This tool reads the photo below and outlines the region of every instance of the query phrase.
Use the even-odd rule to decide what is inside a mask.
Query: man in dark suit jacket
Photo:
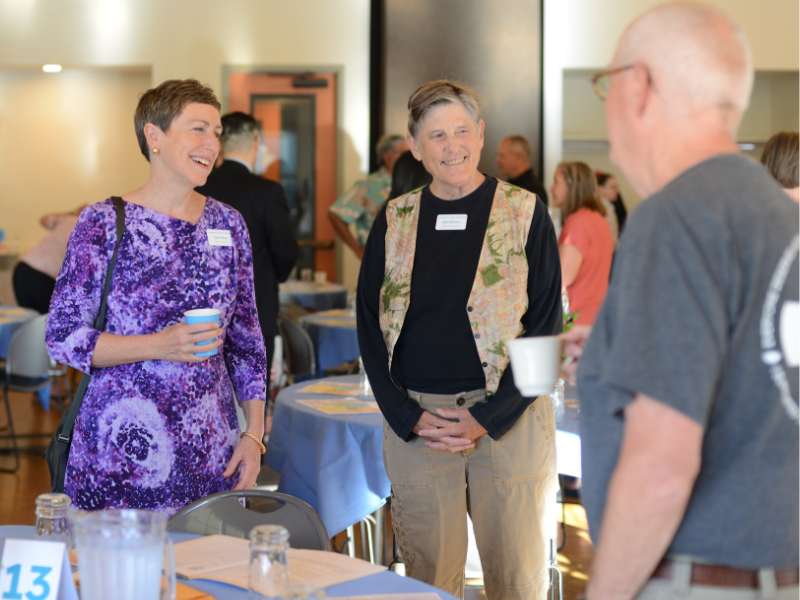
[[[512,184],[532,192],[539,196],[546,205],[548,204],[548,196],[544,187],[532,169],[530,145],[522,135],[511,135],[502,139],[498,148],[496,159],[501,178]]]
[[[279,183],[259,177],[265,168],[266,148],[261,140],[260,125],[252,116],[241,112],[234,112],[222,116],[222,149],[224,162],[209,175],[206,185],[197,189],[201,193],[206,194],[235,208],[242,214],[247,225],[253,250],[253,265],[256,303],[268,358],[271,365],[274,348],[274,338],[277,333],[277,318],[279,305],[278,284],[286,280],[297,259],[298,247],[290,224],[288,208],[284,190]]]

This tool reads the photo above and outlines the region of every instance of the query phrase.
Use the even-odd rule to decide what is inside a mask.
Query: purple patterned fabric
[[[240,400],[266,399],[266,356],[254,300],[251,247],[245,224],[238,212],[209,198],[196,225],[126,202],[126,229],[109,293],[106,331],[119,335],[152,334],[182,320],[184,311],[195,308],[219,307],[226,337],[218,355],[194,364],[155,360],[103,368],[91,367],[92,355],[100,333],[91,327],[99,307],[104,274],[115,243],[115,212],[110,199],[84,209],[72,235],[51,303],[47,329],[47,342],[52,358],[93,375],[76,423],[64,487],[74,504],[83,509],[130,507],[175,512],[195,499],[232,488],[238,475],[226,479],[221,476],[239,438],[233,391]],[[230,230],[234,244],[230,247],[209,245],[207,229]]]

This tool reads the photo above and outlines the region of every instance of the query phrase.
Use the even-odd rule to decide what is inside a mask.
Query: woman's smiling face
[[[457,193],[454,197],[460,197],[459,190],[470,187],[478,174],[478,166],[484,142],[484,123],[481,119],[478,123],[460,102],[438,104],[430,109],[425,116],[411,141],[412,152],[417,159],[422,161],[425,167],[433,178],[433,187],[444,191]]]

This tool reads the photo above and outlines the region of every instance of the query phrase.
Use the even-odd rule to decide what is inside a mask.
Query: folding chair
[[[222,534],[243,538],[247,538],[251,529],[257,525],[268,524],[283,525],[290,533],[289,544],[294,548],[330,551],[331,547],[329,536],[319,516],[313,508],[301,499],[282,493],[256,489],[246,490],[217,493],[190,504],[170,519],[168,523],[168,530],[194,533],[203,535]]]
[[[300,324],[295,321],[279,317],[278,322],[278,329],[283,342],[284,357],[290,377],[292,383],[314,377],[316,373],[316,364],[314,344],[307,332]]]

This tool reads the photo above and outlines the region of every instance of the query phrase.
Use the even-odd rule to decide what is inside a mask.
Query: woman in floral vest
[[[523,398],[513,384],[506,343],[519,336],[551,335],[561,331],[560,274],[558,251],[552,223],[542,201],[531,193],[481,173],[478,169],[485,128],[474,93],[451,81],[432,81],[418,88],[409,99],[409,142],[412,152],[432,176],[431,184],[389,201],[376,219],[366,246],[358,286],[358,333],[365,368],[386,421],[383,455],[393,488],[392,509],[396,538],[409,575],[462,597],[467,546],[467,511],[472,516],[489,600],[539,599],[547,591],[546,550],[550,519],[544,515],[555,494],[554,420],[550,399]]]

